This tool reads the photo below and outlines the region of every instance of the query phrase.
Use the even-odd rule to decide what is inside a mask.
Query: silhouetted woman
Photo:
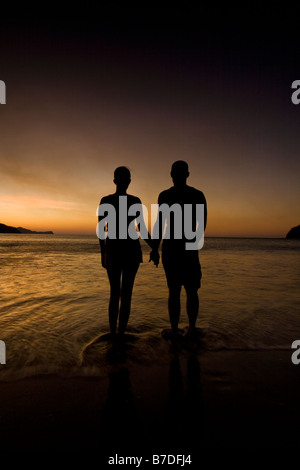
[[[107,223],[107,235],[105,239],[100,241],[102,265],[107,271],[110,284],[109,319],[110,330],[112,335],[116,334],[118,318],[119,317],[118,331],[120,335],[125,332],[130,314],[132,292],[135,278],[140,263],[143,262],[142,253],[139,238],[134,239],[129,237],[127,231],[127,236],[123,238],[119,237],[120,219],[127,217],[127,229],[130,223],[135,224],[139,213],[133,216],[128,216],[128,211],[133,204],[141,204],[140,198],[127,194],[127,189],[131,181],[131,175],[128,168],[121,166],[114,171],[114,182],[116,185],[116,192],[101,199],[100,204],[110,204],[115,210],[115,222],[111,222],[116,227],[109,227],[109,219]],[[145,241],[151,246],[150,234]],[[116,239],[111,235],[115,231]],[[104,217],[98,217],[99,221],[104,219]],[[156,265],[159,263],[152,258]],[[124,225],[121,229],[124,234]],[[127,211],[123,208],[127,206]]]

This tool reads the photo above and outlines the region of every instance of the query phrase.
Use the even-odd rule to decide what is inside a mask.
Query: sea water
[[[36,235],[0,234],[1,303],[0,308],[0,339],[6,345],[6,364],[0,365],[0,380],[11,380],[41,374],[59,374],[65,376],[76,374],[101,375],[106,365],[102,356],[108,353],[107,341],[98,347],[97,354],[87,366],[84,355],[87,347],[108,332],[108,315],[109,285],[105,269],[101,265],[99,242],[96,236],[56,235]],[[294,240],[262,238],[206,238],[203,249],[199,252],[202,269],[202,281],[199,293],[200,305],[197,326],[203,330],[204,341],[198,351],[243,350],[270,350],[291,349],[292,342],[300,338],[300,241]],[[129,359],[135,361],[158,361],[166,350],[166,343],[161,336],[161,331],[169,327],[167,303],[168,292],[164,271],[161,263],[157,269],[149,260],[149,247],[142,241],[144,262],[140,265],[134,287],[128,330],[138,342],[129,350]],[[183,289],[180,325],[183,329],[188,323],[185,307],[185,293]]]

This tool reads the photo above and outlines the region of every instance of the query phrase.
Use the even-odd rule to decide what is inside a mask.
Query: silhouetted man
[[[171,326],[173,335],[178,335],[178,326],[181,306],[180,299],[181,287],[184,286],[187,297],[187,313],[189,321],[188,335],[194,332],[199,309],[199,305],[198,290],[201,285],[201,269],[199,258],[198,249],[186,250],[187,239],[185,235],[184,227],[182,227],[182,236],[179,240],[174,232],[174,220],[170,219],[166,220],[160,212],[157,222],[161,228],[158,240],[153,240],[153,248],[151,256],[154,258],[158,258],[158,250],[165,225],[170,223],[169,232],[169,238],[164,238],[162,245],[162,261],[166,276],[169,292],[168,307]],[[193,231],[195,232],[198,223],[197,216],[196,205],[200,204],[204,204],[204,230],[206,226],[207,214],[207,206],[204,194],[200,191],[186,184],[189,173],[188,164],[183,161],[177,161],[172,165],[171,174],[174,186],[160,193],[158,200],[159,208],[162,204],[166,204],[170,207],[174,204],[179,204],[184,214],[184,205],[187,204],[191,205],[193,210]]]

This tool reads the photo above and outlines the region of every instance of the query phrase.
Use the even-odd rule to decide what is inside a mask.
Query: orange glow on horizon
[[[299,183],[300,159],[299,111],[290,98],[291,71],[286,62],[291,55],[275,43],[273,49],[268,35],[264,47],[256,49],[251,32],[246,49],[235,39],[234,47],[214,28],[215,44],[197,26],[197,34],[190,30],[179,34],[180,30],[152,30],[140,41],[138,31],[130,31],[130,41],[124,41],[122,30],[101,29],[101,20],[93,34],[80,34],[64,25],[58,36],[56,29],[43,30],[39,22],[36,32],[14,26],[3,29],[1,68],[7,89],[7,103],[0,107],[1,148],[0,153],[0,222],[12,226],[57,233],[95,233],[97,221],[96,210],[101,197],[114,192],[113,173],[116,167],[125,165],[131,170],[132,179],[129,192],[139,197],[145,205],[156,204],[159,193],[172,185],[170,171],[173,161],[184,160],[188,163],[190,172],[188,184],[204,192],[208,206],[207,236],[241,236],[284,237],[290,228],[299,224],[300,187]],[[293,44],[285,43],[289,51]],[[272,61],[276,57],[276,68]]]
[[[30,196],[1,196],[0,201],[1,218],[0,222],[12,226],[25,228],[37,231],[46,231],[51,230],[56,234],[79,234],[96,235],[97,218],[96,213],[98,202],[94,204],[86,202],[82,203],[68,200],[48,199]],[[225,237],[229,236],[244,237],[285,237],[286,233],[293,225],[293,221],[287,216],[284,220],[280,219],[274,220],[273,213],[266,218],[265,214],[245,213],[238,207],[230,211],[230,207],[221,208],[217,202],[208,200],[208,221],[205,236],[212,237],[220,236]],[[149,225],[151,221],[150,216],[151,212],[150,203],[142,201],[148,209]],[[156,205],[156,196],[153,200]]]

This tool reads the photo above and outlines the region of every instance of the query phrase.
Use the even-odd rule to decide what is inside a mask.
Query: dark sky
[[[13,225],[21,218],[20,225],[41,229],[93,233],[96,207],[101,196],[113,191],[112,174],[117,165],[126,165],[133,171],[130,192],[138,195],[145,204],[157,203],[157,193],[171,185],[169,171],[173,160],[184,159],[190,164],[190,184],[204,190],[209,206],[208,235],[225,235],[284,236],[290,227],[299,223],[299,122],[300,108],[291,103],[291,83],[300,77],[297,44],[297,18],[293,11],[285,7],[238,8],[217,7],[210,10],[200,8],[168,9],[138,9],[69,12],[64,15],[51,12],[6,18],[1,24],[0,47],[1,66],[0,77],[7,85],[7,104],[1,107],[0,169],[2,177],[0,192],[1,222]]]

